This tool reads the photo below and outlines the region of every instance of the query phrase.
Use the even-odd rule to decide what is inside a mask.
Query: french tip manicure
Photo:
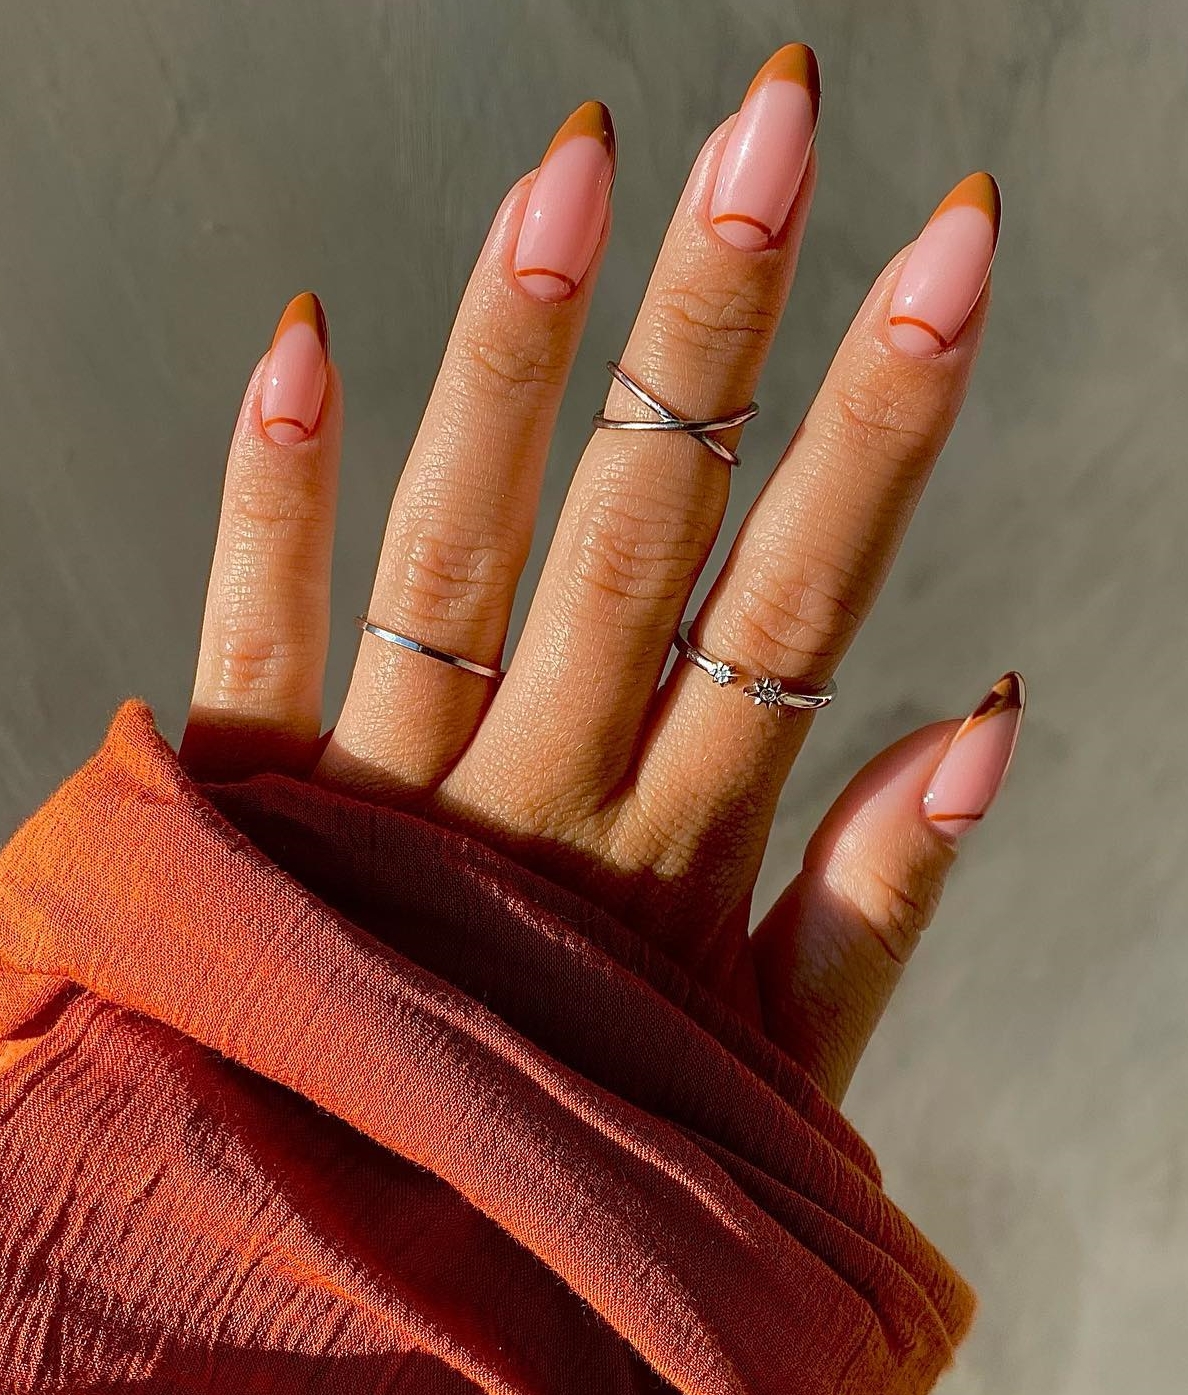
[[[989,219],[996,242],[1000,227],[1002,204],[1000,187],[992,175],[985,171],[977,171],[966,176],[950,191],[936,208],[929,221],[931,222],[950,209],[964,205],[978,209]]]
[[[806,45],[793,42],[774,52],[754,76],[741,104],[724,147],[709,207],[709,221],[720,239],[745,251],[760,251],[770,246],[784,226],[807,167],[816,129],[820,100],[819,72],[815,53]]]
[[[1014,754],[1026,700],[1026,687],[1021,673],[1011,670],[998,679],[957,730],[939,761],[921,805],[924,813],[932,824],[953,840],[959,838],[984,816],[1001,786]]]
[[[599,243],[605,220],[616,167],[616,136],[609,108],[599,100],[583,102],[559,127],[543,157],[531,185],[513,258],[514,274],[520,286],[537,300],[550,303],[571,297],[588,268]]]
[[[1010,670],[992,686],[983,702],[973,715],[994,711],[1007,711],[1024,708],[1026,699],[1026,689],[1023,677],[1017,670]]]
[[[279,444],[297,444],[312,435],[317,423],[325,390],[329,352],[329,330],[323,307],[318,295],[305,290],[289,301],[277,325],[271,345],[261,403],[262,426],[266,434]]]
[[[983,170],[966,176],[940,201],[902,264],[889,308],[887,331],[891,344],[913,357],[928,358],[952,347],[985,286],[996,251],[1001,217],[1001,196],[996,180]]]
[[[329,342],[329,331],[324,309],[319,297],[313,291],[303,291],[289,301],[277,325],[273,339],[273,346],[292,325],[304,324],[313,330],[324,349],[328,350]]]
[[[814,50],[808,45],[798,42],[785,45],[775,52],[756,73],[747,92],[748,97],[771,78],[794,82],[804,88],[809,94],[814,125],[819,114],[821,87],[818,61]]]
[[[617,146],[616,135],[612,116],[606,104],[598,100],[589,100],[574,110],[557,131],[549,149],[574,136],[585,135],[600,141],[613,162],[616,158]]]

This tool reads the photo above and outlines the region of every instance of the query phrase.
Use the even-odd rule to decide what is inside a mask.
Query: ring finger
[[[748,674],[783,677],[798,687],[819,688],[829,679],[874,601],[927,479],[961,406],[980,342],[989,300],[988,275],[999,232],[999,190],[989,175],[975,174],[962,181],[941,204],[914,245],[897,256],[877,281],[853,323],[801,427],[743,524],[726,563],[689,631],[702,650]],[[628,824],[681,831],[655,865],[667,883],[678,881],[688,905],[670,907],[670,923],[687,960],[737,953],[738,945],[715,944],[715,922],[754,881],[781,788],[809,726],[810,712],[761,705],[742,693],[743,681],[721,687],[692,664],[679,659],[663,688],[629,802]],[[685,848],[712,848],[713,893],[690,870]]]

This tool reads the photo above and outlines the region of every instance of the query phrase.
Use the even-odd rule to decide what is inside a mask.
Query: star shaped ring
[[[817,709],[830,703],[837,694],[836,684],[831,680],[821,689],[803,689],[774,676],[745,674],[725,661],[711,656],[692,642],[689,637],[691,622],[685,622],[679,627],[673,643],[679,654],[711,677],[715,684],[723,687],[741,680],[749,680],[741,691],[753,699],[754,704],[770,708]]]

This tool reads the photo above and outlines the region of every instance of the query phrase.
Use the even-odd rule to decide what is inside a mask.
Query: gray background
[[[890,1191],[979,1287],[983,1311],[945,1395],[1085,1395],[1183,1391],[1188,1367],[1188,1024],[1184,595],[1188,137],[1188,9],[1182,2],[814,0],[358,3],[0,2],[0,591],[0,832],[5,836],[96,747],[118,701],[139,692],[176,745],[185,720],[228,437],[246,378],[288,296],[310,284],[324,297],[348,394],[326,725],[342,699],[391,491],[470,266],[497,202],[579,100],[598,95],[612,106],[621,140],[614,238],[560,427],[526,599],[576,458],[693,155],[774,47],[795,38],[814,44],[824,72],[821,177],[797,286],[745,442],[752,463],[774,462],[872,277],[960,175],[986,166],[1003,184],[1004,218],[989,336],[969,401],[875,612],[839,673],[844,699],[818,724],[788,787],[755,906],[758,915],[794,871],[805,836],[854,768],[911,725],[964,711],[1006,666],[1023,670],[1031,698],[1014,768],[995,812],[967,844],[941,911],[863,1063],[847,1108],[879,1153]],[[725,541],[759,487],[760,469],[738,476]]]

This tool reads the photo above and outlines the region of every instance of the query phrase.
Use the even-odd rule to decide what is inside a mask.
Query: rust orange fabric
[[[886,1195],[871,1150],[788,1056],[636,932],[479,841],[421,818],[272,774],[226,784],[192,783],[140,697],[120,704],[98,749],[17,831],[0,856],[0,1386],[15,1393],[342,1392],[346,1395],[525,1395],[673,1391],[713,1395],[896,1395],[929,1390],[971,1323],[971,1289]]]

